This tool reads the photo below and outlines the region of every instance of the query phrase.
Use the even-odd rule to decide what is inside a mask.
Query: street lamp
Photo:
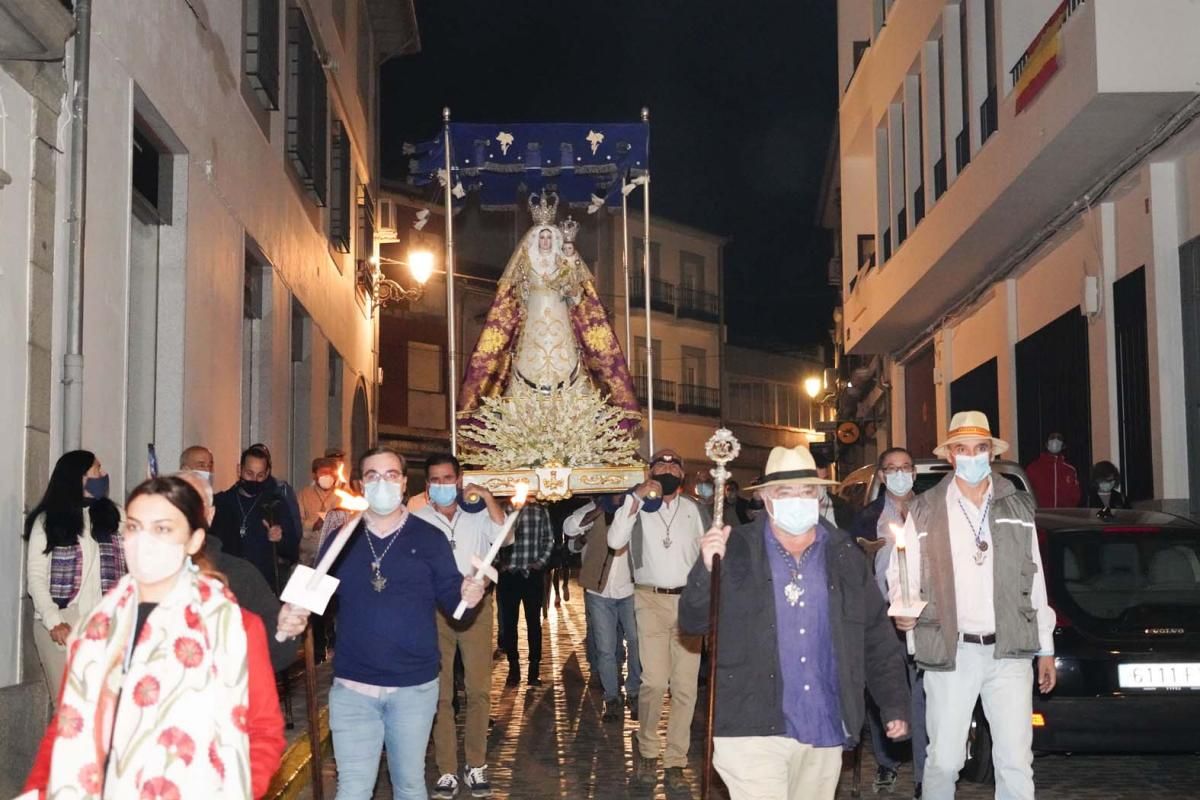
[[[396,302],[407,301],[416,302],[423,296],[425,285],[434,270],[434,257],[432,252],[424,248],[411,250],[406,261],[402,261],[373,256],[364,262],[360,262],[358,277],[359,284],[371,297],[374,307],[382,308]],[[417,285],[411,288],[404,287],[394,280],[384,276],[381,267],[384,263],[406,266]]]
[[[823,388],[823,384],[822,379],[818,376],[810,376],[804,380],[803,385],[806,394],[810,397],[809,414],[809,429],[813,429],[813,403]]]

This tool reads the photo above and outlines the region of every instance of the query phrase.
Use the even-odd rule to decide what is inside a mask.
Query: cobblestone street
[[[489,742],[489,775],[496,797],[517,800],[548,800],[559,798],[610,800],[687,797],[666,793],[661,784],[651,793],[631,781],[633,721],[602,723],[602,692],[587,687],[588,671],[584,649],[585,622],[582,598],[577,587],[562,608],[551,607],[544,629],[543,687],[505,687],[506,666],[497,661],[493,674],[493,727]],[[1039,797],[1055,800],[1178,800],[1200,796],[1200,758],[1194,755],[1168,756],[1074,756],[1048,755],[1035,760],[1035,776]],[[692,784],[692,797],[700,797],[703,725],[698,705],[688,775]],[[995,787],[963,782],[957,791],[959,800],[991,800]],[[875,766],[868,749],[864,754],[861,770],[861,796],[871,798]],[[912,796],[911,768],[906,763],[894,792],[879,797],[908,798]],[[837,800],[855,797],[850,753]],[[332,800],[335,793],[335,766],[325,761],[325,798]],[[381,768],[375,798],[391,797],[385,768]],[[430,787],[437,778],[431,749],[427,768]],[[718,780],[715,798],[727,798]],[[522,620],[521,648],[524,655],[525,641]],[[302,715],[297,717],[298,729],[303,727]],[[310,789],[299,796],[312,798]]]

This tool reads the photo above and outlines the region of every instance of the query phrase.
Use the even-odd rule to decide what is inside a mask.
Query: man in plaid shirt
[[[546,508],[531,501],[524,506],[517,520],[514,544],[501,550],[501,565],[497,593],[501,620],[500,645],[507,655],[510,670],[505,685],[518,686],[520,681],[517,626],[520,610],[523,604],[526,621],[529,656],[528,681],[529,686],[542,686],[539,676],[542,644],[541,627],[541,610],[544,592],[544,570],[552,552],[553,534],[550,516]]]

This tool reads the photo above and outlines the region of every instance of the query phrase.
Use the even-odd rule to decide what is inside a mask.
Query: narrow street
[[[666,793],[660,782],[652,794],[631,781],[632,736],[637,724],[627,719],[623,724],[602,722],[602,692],[587,687],[588,669],[584,652],[585,622],[581,590],[574,586],[570,601],[551,609],[543,627],[544,643],[543,687],[505,687],[506,668],[498,661],[493,673],[493,727],[489,742],[489,775],[496,799],[543,800],[574,798],[590,800],[672,800],[676,795]],[[1035,777],[1039,796],[1051,800],[1175,800],[1196,796],[1200,776],[1200,758],[1194,755],[1148,756],[1078,756],[1048,755],[1035,759]],[[704,725],[698,705],[688,775],[692,784],[692,796],[699,799]],[[991,800],[995,787],[963,782],[958,789],[958,800]],[[863,753],[861,797],[871,797],[875,767],[868,744]],[[911,769],[906,763],[894,793],[879,796],[907,799],[912,796]],[[848,753],[838,800],[853,798],[852,754]],[[336,787],[334,763],[325,761],[325,798],[332,800]],[[391,797],[385,764],[381,766],[375,797],[384,800]],[[430,787],[438,777],[430,749],[426,768]],[[303,727],[303,700],[295,708],[297,727],[291,734],[300,735]],[[714,799],[723,800],[727,797],[718,780]],[[298,796],[312,799],[311,787]],[[324,682],[327,689],[328,672],[322,669]],[[525,652],[525,637],[522,629],[521,648]]]

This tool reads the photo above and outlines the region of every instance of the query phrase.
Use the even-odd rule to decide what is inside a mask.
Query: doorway
[[[936,391],[934,381],[935,354],[932,343],[904,364],[906,433],[907,441],[893,443],[907,448],[915,458],[928,458],[933,456],[933,451],[937,444],[937,420]]]
[[[1060,432],[1066,441],[1065,459],[1075,467],[1081,479],[1090,474],[1092,455],[1091,440],[1090,385],[1087,320],[1076,307],[1018,342],[1016,346],[1018,433],[1017,451],[1011,458],[1025,464],[1038,457],[1049,433]]]
[[[1114,283],[1114,317],[1117,383],[1119,453],[1124,492],[1130,501],[1150,500],[1154,495],[1154,487],[1150,420],[1149,366],[1145,268],[1141,267]]]

